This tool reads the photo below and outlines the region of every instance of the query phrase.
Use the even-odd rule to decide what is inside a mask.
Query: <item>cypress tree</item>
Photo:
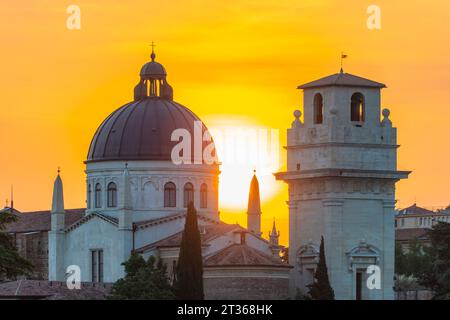
[[[316,271],[314,275],[314,281],[312,285],[308,285],[310,295],[312,299],[317,300],[335,300],[334,293],[329,281],[327,268],[326,263],[324,244],[324,239],[322,235],[321,240],[318,265]]]
[[[202,258],[200,233],[198,227],[196,209],[191,201],[188,205],[187,212],[180,250],[177,271],[176,293],[177,299],[196,300],[200,300],[204,299],[203,284],[203,262]]]

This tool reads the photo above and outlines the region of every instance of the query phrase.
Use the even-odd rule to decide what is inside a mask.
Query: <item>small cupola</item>
[[[155,61],[156,55],[154,51],[154,45],[152,42],[152,52],[150,56],[151,61],[146,63],[141,69],[140,74],[140,82],[136,86],[134,90],[134,100],[140,100],[148,98],[156,97],[168,100],[173,100],[173,89],[168,83],[166,79],[167,73],[163,65]]]

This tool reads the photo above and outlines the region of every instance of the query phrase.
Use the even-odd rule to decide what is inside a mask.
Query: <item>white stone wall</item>
[[[121,266],[122,260],[119,255],[120,252],[118,247],[122,245],[119,238],[118,228],[112,224],[97,217],[96,216],[78,227],[65,234],[64,268],[70,265],[78,265],[81,269],[81,280],[88,282],[92,281],[91,264],[91,250],[99,249],[103,250],[104,263],[103,267],[104,273],[104,282],[113,282],[123,276],[123,266]],[[63,281],[66,279],[59,279],[58,280]]]
[[[431,215],[398,215],[395,217],[396,223],[396,228],[399,229],[422,228],[430,228],[439,221],[444,222],[450,222],[450,217],[448,214],[444,215]]]
[[[128,161],[128,168],[130,177],[133,221],[137,221],[158,218],[186,211],[183,203],[184,185],[189,182],[194,185],[194,204],[198,212],[218,218],[218,167],[210,165],[176,165],[169,161]],[[123,190],[123,181],[122,177],[126,162],[122,161],[107,161],[103,162],[87,163],[87,191],[91,183],[91,207],[87,209],[87,215],[91,212],[99,212],[112,216],[116,215],[122,206],[121,201],[121,194]],[[168,182],[173,182],[176,186],[176,208],[164,208],[164,185]],[[114,208],[107,208],[107,186],[111,181],[117,184],[118,206]],[[208,187],[207,208],[200,208],[200,187],[204,182]],[[95,208],[95,186],[99,182],[102,187],[102,208]]]
[[[304,292],[308,292],[306,286],[312,279],[312,273],[318,261],[318,251],[321,235],[325,240],[325,248],[329,277],[337,299],[356,299],[356,273],[363,270],[362,299],[393,299],[394,246],[394,225],[395,181],[407,177],[405,173],[397,172],[396,132],[387,116],[381,116],[380,89],[337,87],[326,88],[304,90],[304,123],[296,122],[288,129],[287,158],[287,172],[278,174],[278,178],[286,181],[289,186],[289,212],[290,223],[289,254],[290,264],[295,267],[291,272],[291,295],[295,296],[297,288]],[[352,122],[350,115],[352,93],[361,92],[365,98],[365,122]],[[365,270],[371,263],[380,266],[382,277],[382,290],[368,290],[365,282],[367,278]],[[315,93],[321,93],[323,97],[324,117],[322,124],[314,124],[313,102]],[[303,250],[308,246],[311,250],[306,255]],[[370,252],[364,257],[360,257],[361,252]]]

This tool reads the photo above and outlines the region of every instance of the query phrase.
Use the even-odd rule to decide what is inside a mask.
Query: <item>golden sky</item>
[[[155,41],[157,58],[167,68],[169,81],[174,88],[175,100],[189,107],[209,125],[218,119],[235,121],[280,130],[280,145],[286,144],[285,131],[293,119],[292,110],[301,107],[301,92],[295,89],[297,85],[338,71],[340,51],[345,51],[349,57],[345,62],[345,71],[385,83],[389,86],[383,90],[382,105],[391,109],[391,119],[399,131],[399,169],[414,170],[409,180],[398,183],[397,196],[400,206],[407,206],[415,201],[422,206],[442,206],[450,204],[450,144],[450,43],[447,38],[450,31],[450,2],[446,0],[415,1],[359,0],[242,0],[228,1],[184,0],[72,1],[47,0],[33,1],[2,0],[0,4],[0,31],[2,47],[0,51],[0,118],[2,155],[0,159],[0,197],[8,198],[11,182],[15,189],[15,206],[20,210],[49,209],[53,182],[58,165],[62,167],[66,207],[84,207],[85,191],[84,163],[91,138],[102,120],[115,109],[131,100],[140,68],[149,59],[150,41]],[[282,182],[273,183],[276,192],[271,196],[263,195],[263,231],[268,232],[274,216],[281,228],[283,244],[287,242],[287,190]],[[67,6],[72,3],[81,7],[81,30],[66,29]],[[376,3],[381,9],[381,30],[370,30],[366,27],[367,7]],[[226,221],[245,223],[245,214],[227,214],[222,208]],[[248,189],[251,173],[241,183]]]

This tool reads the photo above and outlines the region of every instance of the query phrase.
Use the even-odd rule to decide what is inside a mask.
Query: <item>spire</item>
[[[119,218],[119,229],[124,231],[128,231],[132,230],[133,226],[132,214],[131,209],[132,209],[131,192],[131,187],[130,176],[128,168],[128,163],[125,163],[125,166],[122,177],[122,183],[123,191],[121,201],[121,207],[118,214]],[[127,253],[122,253],[125,255]]]
[[[256,170],[254,170],[254,174],[252,179],[251,181],[249,193],[248,204],[248,209],[247,213],[250,214],[259,215],[261,214],[260,201],[259,184],[258,180],[256,176]]]
[[[252,232],[256,233],[257,235],[261,235],[261,215],[260,200],[259,185],[258,180],[256,176],[256,170],[254,170],[254,174],[250,186],[248,202],[247,217],[247,229]]]
[[[269,232],[269,241],[271,245],[278,246],[279,244],[279,239],[280,233],[276,228],[275,218],[274,217],[272,230],[273,231]]]
[[[123,208],[126,209],[131,209],[131,195],[130,180],[128,167],[128,163],[125,163],[125,168],[123,174],[123,179],[124,189],[123,196]]]
[[[60,170],[58,167],[58,174],[56,179],[55,179],[53,191],[52,210],[52,214],[57,213],[64,213],[64,207],[63,188],[62,181],[60,175]]]
[[[272,231],[271,230],[271,235],[275,235],[277,234],[276,225],[275,219],[274,217]]]

